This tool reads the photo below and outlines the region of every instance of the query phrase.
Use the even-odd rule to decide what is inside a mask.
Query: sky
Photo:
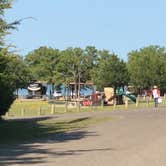
[[[119,58],[126,60],[127,58],[127,54],[133,50],[138,50],[141,48],[151,45],[158,45],[166,48],[166,38],[165,34],[166,30],[166,21],[165,23],[166,12],[165,8],[166,4],[166,0],[15,0],[10,10],[6,10],[5,17],[6,21],[10,22],[24,18],[33,17],[22,21],[17,30],[12,31],[12,34],[6,38],[7,43],[13,44],[17,47],[15,49],[20,55],[24,56],[35,49],[39,48],[41,46],[45,46],[63,50],[69,47],[80,47],[84,49],[87,46],[95,46],[96,48],[101,50],[105,49],[113,53],[117,54]]]

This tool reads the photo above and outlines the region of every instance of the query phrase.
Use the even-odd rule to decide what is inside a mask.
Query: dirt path
[[[70,116],[81,117],[98,116],[102,117],[112,116],[113,120],[96,124],[84,129],[68,133],[62,137],[64,138],[57,140],[53,139],[28,144],[6,147],[1,147],[0,152],[0,166],[6,166],[10,165],[15,166],[23,165],[48,166],[117,166],[166,166],[166,124],[166,108],[161,108],[157,111],[153,109],[151,110],[127,111],[105,112],[82,113],[78,114],[68,114],[60,116],[59,118],[69,118]]]

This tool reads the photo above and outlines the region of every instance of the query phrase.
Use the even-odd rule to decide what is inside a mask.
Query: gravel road
[[[95,124],[83,129],[67,133],[58,139],[51,138],[47,140],[37,141],[36,142],[12,146],[4,146],[0,147],[0,166],[21,166],[19,165],[26,166],[75,166],[166,166],[166,108],[163,107],[156,110],[154,108],[150,109],[133,111],[115,111],[83,113],[59,115],[55,118],[60,119],[66,118],[101,117],[113,117],[113,119],[108,121]]]

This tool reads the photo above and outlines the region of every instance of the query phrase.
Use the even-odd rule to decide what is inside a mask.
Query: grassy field
[[[49,102],[37,100],[35,101],[28,100],[24,101],[20,100],[16,100],[12,105],[9,111],[8,115],[13,116],[32,116],[43,115],[47,115],[51,114],[51,105],[47,103]]]
[[[82,128],[87,127],[87,126],[105,121],[112,120],[112,118],[111,117],[91,118],[82,118],[59,121],[57,119],[49,118],[44,117],[46,118],[25,119],[19,120],[2,120],[1,123],[0,128],[1,134],[0,141],[0,145],[7,145],[27,143],[35,141],[39,141],[53,139],[56,141],[65,141],[63,140],[67,138],[67,132],[72,131],[77,131]]]
[[[26,100],[24,101],[20,100],[16,100],[12,105],[9,112],[8,112],[7,116],[19,117],[32,116],[50,115],[53,114],[69,112],[80,112],[95,111],[99,111],[106,110],[104,111],[119,110],[132,109],[134,110],[138,108],[145,108],[154,107],[154,103],[153,100],[143,100],[141,99],[137,105],[134,103],[129,101],[128,105],[101,106],[101,105],[98,106],[76,107],[68,105],[66,108],[65,104],[60,103],[58,104],[52,104],[47,101],[37,100],[34,101],[30,100]],[[158,106],[166,106],[166,100],[162,100],[164,101]]]

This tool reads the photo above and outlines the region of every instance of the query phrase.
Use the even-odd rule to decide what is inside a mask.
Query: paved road
[[[15,166],[25,165],[45,166],[165,166],[166,164],[166,108],[161,108],[157,111],[154,109],[131,111],[99,112],[63,115],[58,118],[69,118],[75,116],[76,118],[96,116],[105,117],[113,117],[113,120],[96,124],[84,129],[67,133],[63,138],[57,140],[53,138],[48,140],[27,144],[8,147],[1,147],[0,152],[0,166],[6,166],[10,165]]]

